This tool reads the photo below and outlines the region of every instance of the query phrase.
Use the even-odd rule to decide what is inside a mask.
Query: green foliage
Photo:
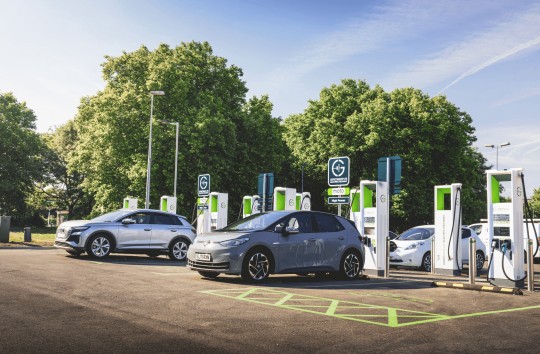
[[[255,176],[262,170],[280,173],[285,159],[286,147],[281,138],[281,127],[278,120],[271,116],[272,106],[267,97],[246,99],[247,88],[241,79],[242,70],[233,65],[228,66],[225,59],[214,55],[208,43],[191,42],[172,48],[163,44],[151,52],[144,46],[133,52],[116,57],[108,57],[103,65],[103,76],[106,81],[106,88],[95,96],[83,98],[75,121],[80,140],[76,150],[76,155],[70,166],[86,175],[82,186],[95,197],[94,213],[119,208],[124,197],[130,196],[139,198],[139,206],[144,205],[146,177],[151,90],[164,90],[165,96],[154,96],[151,189],[151,208],[157,208],[160,196],[173,194],[175,143],[175,126],[156,124],[158,120],[180,123],[178,167],[178,213],[190,216],[196,199],[197,174],[211,173],[213,191],[228,192],[231,207],[239,206],[241,195],[254,194],[256,186]]]
[[[403,158],[402,192],[392,198],[392,217],[391,228],[401,230],[414,225],[433,222],[433,194],[435,185],[455,183],[463,183],[464,223],[474,222],[485,215],[485,158],[470,146],[476,140],[471,117],[446,100],[444,96],[430,97],[418,90],[410,88],[398,89],[388,93],[378,86],[372,89],[364,81],[344,80],[340,84],[323,89],[318,100],[310,102],[303,114],[293,115],[286,119],[284,137],[298,165],[305,164],[317,186],[326,185],[327,159],[336,156],[349,156],[351,160],[351,179],[356,186],[358,180],[377,179],[377,161],[379,157],[398,155]]]
[[[530,199],[529,202],[529,206],[531,210],[531,212],[534,216],[534,218],[536,218],[540,219],[540,188],[536,188],[534,189],[533,190],[533,194]]]
[[[19,103],[12,93],[0,94],[0,215],[12,215],[21,219],[28,215],[24,197],[33,187],[33,183],[41,179],[43,163],[42,153],[44,145],[35,130],[35,124],[36,118],[33,111],[27,107],[24,102]],[[16,218],[13,223],[18,223]]]
[[[42,134],[42,138],[46,145],[44,151],[44,158],[45,164],[44,169],[43,182],[36,184],[34,192],[29,196],[28,201],[36,210],[47,211],[51,209],[56,209],[69,211],[69,219],[80,218],[88,214],[91,210],[92,198],[82,190],[82,184],[84,177],[80,172],[68,167],[69,163],[73,158],[78,141],[78,136],[74,121],[71,120],[63,126],[59,127],[52,133]]]

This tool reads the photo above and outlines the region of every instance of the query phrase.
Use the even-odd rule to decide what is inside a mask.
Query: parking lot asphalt
[[[85,256],[73,257],[61,250],[13,249],[0,249],[0,353],[62,353],[217,352],[305,353],[350,352],[538,352],[538,335],[540,328],[540,264],[535,264],[536,291],[517,295],[431,287],[433,280],[467,281],[467,277],[439,277],[415,270],[392,269],[388,279],[374,277],[352,281],[296,276],[273,276],[263,285],[244,283],[239,277],[221,276],[214,280],[204,279],[186,267],[184,262],[176,263],[163,256],[155,259],[136,255],[112,255],[107,260],[95,261]]]

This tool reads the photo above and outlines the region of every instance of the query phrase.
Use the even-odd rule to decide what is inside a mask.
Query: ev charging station
[[[389,233],[389,193],[388,182],[376,181],[361,181],[359,195],[357,212],[354,207],[355,202],[352,203],[351,215],[361,233],[364,237],[365,249],[365,263],[364,267],[367,273],[379,276],[384,276],[386,265],[387,244],[386,239]],[[358,190],[353,190],[350,196],[355,197],[354,193],[358,193]]]
[[[301,193],[296,193],[296,210],[311,210],[311,194],[308,192],[305,192]]]
[[[199,215],[197,219],[197,235],[204,233],[212,232],[213,230],[222,228],[227,225],[228,203],[228,193],[211,192],[208,196],[199,197],[197,203],[197,208],[199,211]]]
[[[432,266],[437,274],[446,275],[460,275],[462,263],[461,236],[461,222],[462,218],[461,197],[461,192],[462,184],[458,183],[454,183],[450,185],[440,185],[434,187],[435,205],[434,212],[435,216],[434,253],[431,258]],[[471,263],[474,264],[471,259]]]
[[[525,273],[524,268],[523,208],[524,198],[522,168],[501,171],[493,170],[487,170],[487,198],[488,238],[491,249],[489,260],[488,278],[493,285],[519,288],[524,286]],[[501,185],[502,181],[509,183],[509,187],[505,187],[506,191],[510,193],[509,198],[501,199]],[[500,234],[504,229],[504,235]]]
[[[360,223],[361,219],[360,204],[360,189],[351,189],[350,192],[350,198],[349,219],[353,221],[358,230],[360,230],[361,225]]]
[[[133,210],[137,209],[138,199],[136,198],[132,198],[128,197],[123,199],[123,208],[126,209]]]
[[[273,210],[296,210],[296,189],[292,188],[278,187],[274,188],[273,203]]]
[[[243,197],[242,208],[242,217],[244,218],[254,214],[257,214],[261,212],[259,209],[260,198],[257,194],[253,196],[245,196]]]
[[[160,210],[163,211],[171,213],[176,214],[177,206],[177,199],[176,197],[166,196],[162,196],[160,200]]]

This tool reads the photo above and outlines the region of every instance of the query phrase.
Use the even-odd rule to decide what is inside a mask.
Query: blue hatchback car
[[[220,273],[238,275],[248,281],[259,282],[264,280],[271,274],[295,274],[332,272],[341,274],[345,279],[355,279],[361,272],[364,265],[364,246],[358,231],[352,222],[345,218],[322,212],[308,211],[274,211],[266,213],[255,214],[214,232],[198,236],[188,252],[188,266],[208,278],[216,278]]]

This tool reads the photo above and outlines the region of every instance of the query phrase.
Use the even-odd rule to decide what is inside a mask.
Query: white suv
[[[83,220],[63,222],[58,228],[56,233],[55,244],[57,248],[65,249],[69,254],[78,256],[85,252],[92,258],[105,258],[112,252],[137,253],[143,253],[153,257],[168,253],[170,259],[177,261],[185,260],[189,246],[193,243],[196,235],[195,231],[185,217],[174,214],[162,212],[155,210],[143,209],[135,210],[121,209],[87,221]]]

